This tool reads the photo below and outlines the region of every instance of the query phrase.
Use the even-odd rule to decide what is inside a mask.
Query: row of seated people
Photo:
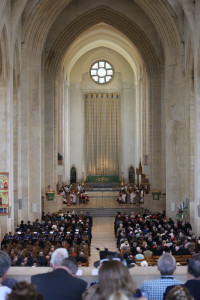
[[[89,198],[88,194],[85,190],[83,186],[79,183],[77,184],[70,184],[72,185],[63,184],[59,191],[59,194],[63,196],[63,203],[69,205],[83,204],[87,204],[89,200]]]
[[[130,268],[136,265],[139,266],[147,267],[148,266],[157,266],[158,262],[158,261],[161,256],[151,255],[153,256],[147,255],[147,256],[139,250],[135,256],[129,251],[125,250],[121,250],[120,254],[124,259],[125,260],[128,267]],[[196,255],[192,254],[189,254],[191,255],[174,255],[174,256],[176,260],[177,266],[186,266],[188,263],[189,259],[190,259]]]
[[[72,213],[68,212],[65,214],[43,214],[41,224],[38,219],[32,224],[29,220],[26,225],[23,221],[18,225],[14,234],[10,233],[6,234],[1,242],[1,247],[10,255],[12,262],[12,266],[48,266],[53,252],[58,248],[62,247],[68,249],[69,253],[76,258],[77,262],[80,261],[88,265],[88,258],[90,254],[90,247],[92,235],[91,233],[92,219],[88,214],[84,215],[83,213],[78,214],[74,210]]]
[[[126,203],[139,205],[143,203],[144,203],[144,190],[142,189],[137,188],[137,186],[131,187],[133,186],[128,187],[126,184],[125,186],[121,188],[118,195],[116,200],[120,203],[118,204],[126,204]]]
[[[41,274],[36,274],[31,277],[31,283],[19,282],[15,279],[7,279],[6,276],[10,266],[10,257],[4,251],[0,251],[0,264],[2,269],[0,275],[0,296],[1,300],[20,300],[24,299],[41,300],[69,299],[74,300],[104,300],[114,300],[118,299],[122,300],[131,300],[135,299],[144,300],[199,300],[200,280],[200,254],[190,259],[187,270],[188,280],[184,283],[175,278],[173,274],[176,268],[176,260],[171,254],[166,253],[161,256],[158,261],[158,269],[160,273],[159,277],[153,280],[145,280],[141,285],[140,289],[135,289],[136,284],[134,276],[132,277],[123,259],[118,256],[114,253],[110,254],[101,261],[97,281],[91,283],[89,288],[86,281],[76,277],[78,267],[74,260],[69,257],[67,250],[58,248],[52,255],[51,264],[53,271]]]
[[[122,214],[119,211],[115,219],[115,233],[117,240],[117,247],[121,250],[127,250],[122,252],[131,253],[135,257],[143,259],[146,256],[150,256],[154,255],[159,256],[166,252],[170,252],[174,255],[188,255],[195,254],[200,252],[200,237],[197,237],[193,234],[191,224],[180,221],[174,222],[171,218],[167,221],[164,213],[148,214],[135,214],[132,211],[130,215],[126,213]]]

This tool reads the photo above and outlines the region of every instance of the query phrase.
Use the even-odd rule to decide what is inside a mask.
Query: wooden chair
[[[81,266],[88,267],[88,264],[85,262],[86,263],[82,262],[81,265]]]
[[[155,263],[155,260],[152,258],[146,258],[144,259],[148,262],[152,262]]]
[[[191,259],[193,255],[192,254],[190,255],[182,255],[182,257],[184,260],[184,264],[187,264],[188,260],[190,260]]]
[[[135,259],[135,263],[139,266],[141,266],[141,262],[145,260],[146,259]]]
[[[176,260],[176,262],[184,262],[185,260],[185,258],[183,257],[177,257]]]
[[[182,255],[182,257],[187,258],[191,258],[192,256],[192,254],[188,255]]]
[[[147,261],[149,267],[150,266],[156,266],[156,263],[152,261],[152,262]]]
[[[159,258],[161,257],[159,256],[154,256],[153,254],[153,256],[155,263],[157,263]]]
[[[144,256],[145,260],[149,259],[153,259],[154,260],[153,256]]]
[[[120,252],[121,256],[123,256],[123,254],[129,254],[130,252],[130,250],[123,250],[123,248]]]

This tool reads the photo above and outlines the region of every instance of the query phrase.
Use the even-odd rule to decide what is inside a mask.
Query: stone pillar
[[[166,63],[165,74],[165,92],[166,114],[165,124],[166,128],[166,199],[167,217],[176,218],[177,208],[179,204],[183,202],[185,198],[189,198],[189,182],[188,178],[189,174],[189,109],[189,102],[185,90],[186,84],[185,75],[182,57],[178,57],[177,60]],[[171,211],[171,203],[175,203],[175,211]]]
[[[11,211],[13,212],[12,208],[13,200],[13,193],[12,184],[13,180],[12,175],[12,165],[13,167],[12,160],[12,103],[9,91],[10,87],[10,78],[6,78],[4,81],[1,77],[0,84],[0,116],[1,114],[0,123],[0,137],[1,143],[0,150],[0,172],[9,172],[9,206],[11,207]],[[12,219],[8,216],[0,215],[0,223],[2,238],[5,233],[9,230],[11,230],[12,223]],[[6,66],[9,68],[9,65]]]
[[[121,158],[121,170],[124,174],[124,180],[126,184],[128,181],[128,170],[131,165],[137,167],[139,163],[139,154],[138,152],[139,148],[137,147],[140,139],[139,130],[139,124],[140,120],[139,111],[137,108],[137,106],[141,99],[136,98],[137,88],[132,81],[129,83],[123,83],[122,96],[120,100],[121,115],[120,138],[120,144],[119,142],[120,147],[119,151]],[[120,168],[119,171],[120,173]]]
[[[199,235],[200,233],[200,43],[199,34],[197,31],[196,34],[197,36],[195,40],[194,61],[194,83],[195,115],[194,114],[195,121],[195,141],[194,145],[195,153],[194,161],[195,169],[195,197],[194,202],[190,201],[190,214],[191,222],[195,230],[194,230],[197,235]],[[200,2],[196,3],[196,17],[199,15],[200,11]],[[198,25],[200,24],[200,20],[197,18]]]
[[[70,85],[70,141],[70,164],[69,168],[71,169],[72,166],[75,166],[77,173],[77,181],[79,182],[81,181],[82,173],[84,171],[84,157],[85,151],[84,147],[85,133],[85,117],[84,110],[85,106],[84,104],[85,102],[83,93],[81,87],[81,83],[76,83],[72,82]],[[68,111],[67,117],[69,118],[69,113]]]
[[[162,183],[161,170],[161,148],[162,150],[161,143],[161,96],[160,73],[157,71],[152,71],[150,75],[149,82],[150,91],[149,96],[150,97],[149,102],[149,116],[148,120],[149,122],[149,145],[148,143],[149,151],[149,168],[150,172],[149,177],[151,185],[151,189],[157,189],[161,190]]]
[[[57,175],[56,173],[58,161],[57,158],[57,135],[55,134],[57,129],[57,107],[55,103],[55,79],[53,71],[49,70],[49,72],[45,70],[45,79],[44,112],[44,124],[45,158],[45,190],[50,184],[54,190],[56,189]]]
[[[64,149],[64,158],[65,176],[64,181],[70,182],[70,95],[69,97],[70,91],[69,85],[66,83],[64,90],[64,99],[63,103],[64,119],[64,142],[65,140]]]
[[[40,54],[29,49],[24,48],[22,52],[22,104],[21,108],[22,112],[22,125],[21,129],[22,141],[21,151],[22,163],[21,172],[22,196],[22,219],[32,221],[41,216],[41,58]]]

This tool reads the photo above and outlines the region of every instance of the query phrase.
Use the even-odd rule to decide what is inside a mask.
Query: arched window
[[[76,171],[75,167],[73,167],[71,168],[70,177],[70,183],[76,183]]]
[[[135,170],[133,166],[132,165],[129,169],[129,183],[135,183]]]

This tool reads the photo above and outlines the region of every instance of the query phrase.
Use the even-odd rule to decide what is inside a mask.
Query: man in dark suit
[[[68,258],[67,250],[63,248],[59,248],[54,251],[52,255],[51,262],[51,266],[53,267],[53,271],[48,273],[40,274],[32,276],[31,281],[37,286],[37,290],[42,294],[45,300],[81,300],[83,292],[85,291],[87,286],[87,282],[75,277],[78,268],[76,264],[72,260]]]
[[[188,279],[185,284],[183,284],[189,291],[192,296],[193,296],[194,300],[199,300],[200,298],[199,293],[200,295],[200,254],[199,254],[190,259],[188,265]],[[163,300],[164,299],[166,299],[169,292],[174,286],[170,286],[166,289]]]

